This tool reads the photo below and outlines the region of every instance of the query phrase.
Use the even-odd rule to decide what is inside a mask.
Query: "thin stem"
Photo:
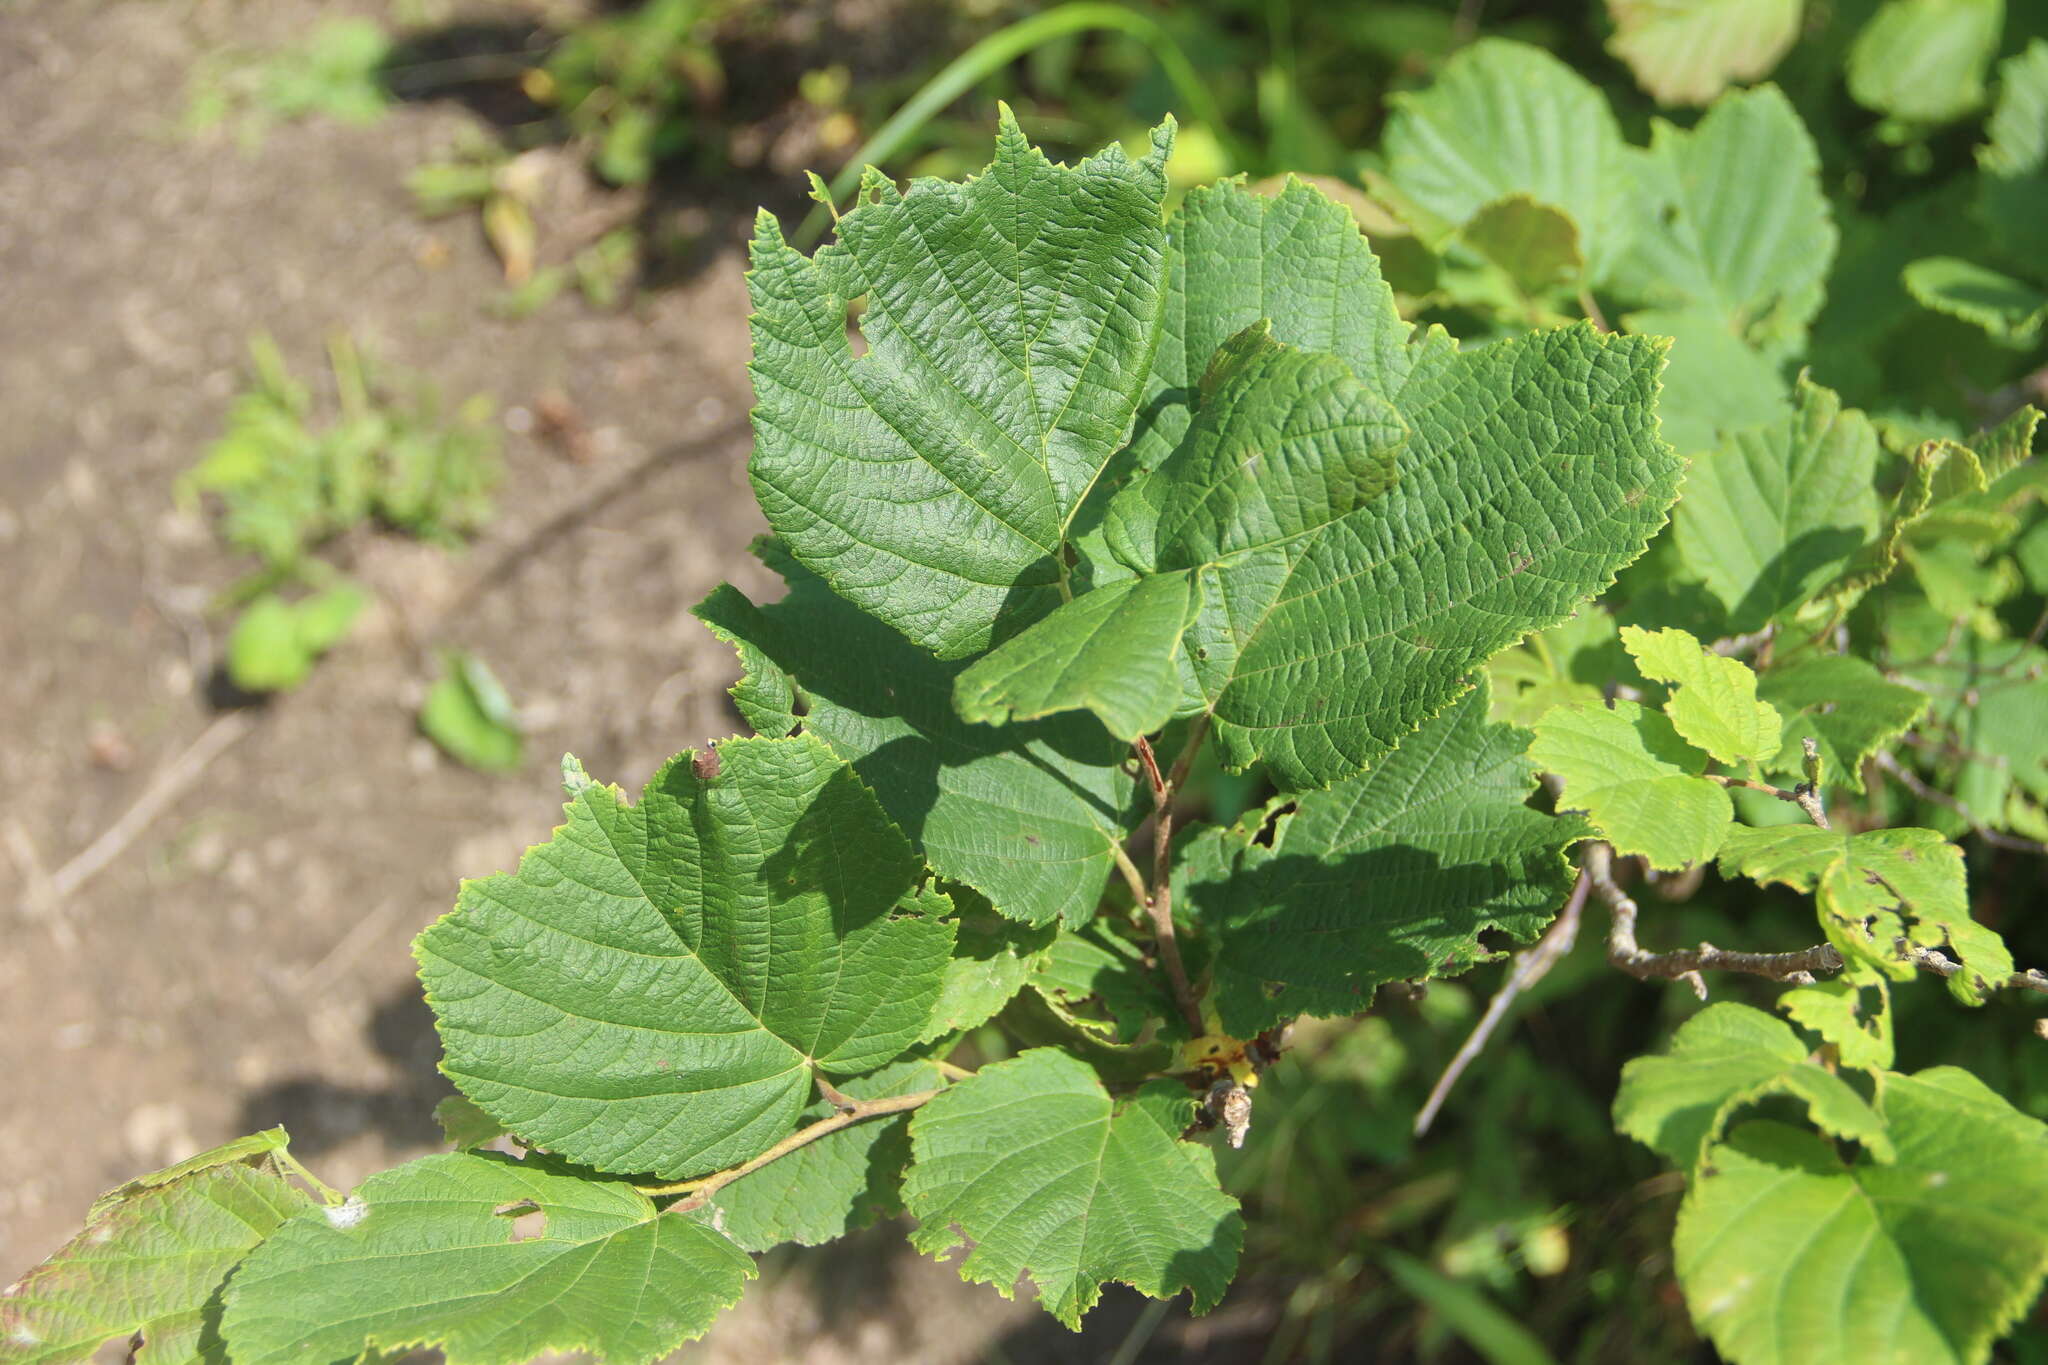
[[[283,1146],[268,1153],[270,1157],[319,1193],[329,1205],[338,1205],[346,1202],[346,1196],[316,1176]]]
[[[1144,902],[1152,924],[1160,958],[1177,1004],[1194,1038],[1207,1033],[1180,951],[1172,917],[1171,846],[1174,822],[1174,801],[1178,782],[1184,778],[1195,752],[1206,735],[1207,726],[1200,721],[1190,728],[1186,746],[1172,768],[1172,777],[1163,776],[1149,741],[1141,735],[1133,745],[1149,778],[1156,804],[1153,825],[1154,864],[1151,896]]]
[[[1495,994],[1483,1016],[1435,1084],[1412,1128],[1417,1138],[1425,1135],[1463,1071],[1476,1059],[1516,998],[1543,978],[1575,945],[1591,882],[1590,872],[1582,870],[1575,886],[1555,922],[1535,945],[1518,955],[1508,979]]]
[[[1782,801],[1798,805],[1816,826],[1825,830],[1831,827],[1818,793],[1814,787],[1804,784],[1789,790],[1759,781],[1726,775],[1709,773],[1702,776],[1725,787],[1751,790],[1770,795]]]
[[[1140,870],[1120,844],[1112,841],[1111,850],[1114,863],[1123,876],[1134,898],[1134,903],[1139,906],[1148,906],[1151,896]]]
[[[1583,314],[1595,327],[1599,332],[1608,333],[1612,330],[1589,288],[1581,286],[1577,299]]]
[[[1992,846],[2033,854],[2048,855],[2048,844],[2007,834],[1989,827],[1958,799],[1930,786],[1887,751],[1881,751],[1875,755],[1877,765],[1919,798],[1933,802],[1953,811],[1965,820],[1976,835]]]
[[[973,1078],[977,1072],[948,1061],[932,1058],[929,1063],[943,1076],[951,1081],[962,1081]]]
[[[912,1111],[920,1107],[942,1092],[934,1090],[868,1101],[856,1101],[851,1107],[797,1131],[754,1158],[736,1167],[692,1180],[666,1184],[635,1186],[644,1194],[654,1197],[689,1194],[692,1198],[671,1208],[697,1207],[723,1187],[819,1139],[868,1119]]]

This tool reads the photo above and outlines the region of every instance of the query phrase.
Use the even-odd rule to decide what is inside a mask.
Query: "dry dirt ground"
[[[467,219],[426,224],[411,211],[402,176],[458,135],[470,113],[408,104],[369,128],[311,121],[272,128],[254,148],[178,131],[193,62],[226,44],[279,45],[334,11],[306,0],[38,0],[0,7],[0,792],[0,1282],[54,1250],[99,1190],[239,1133],[282,1122],[303,1157],[337,1186],[434,1146],[435,1044],[407,951],[414,932],[450,905],[457,879],[507,868],[558,816],[557,757],[574,749],[592,772],[634,787],[671,752],[737,728],[723,693],[734,665],[687,609],[725,576],[758,593],[743,547],[760,526],[745,482],[746,338],[737,213],[713,214],[702,269],[623,314],[597,314],[571,298],[526,323],[493,319],[481,305],[500,286],[495,262]],[[461,556],[368,539],[345,550],[382,597],[372,619],[297,692],[275,701],[98,875],[59,901],[48,882],[217,721],[207,685],[223,626],[205,605],[243,570],[202,521],[173,510],[173,480],[219,431],[253,332],[269,330],[303,376],[320,374],[322,339],[342,328],[451,399],[489,393],[508,423],[501,514]],[[1112,1295],[1089,1339],[1036,1335],[1039,1316],[907,1254],[884,1228],[845,1254],[784,1255],[694,1358],[738,1362],[1107,1359],[1137,1310]],[[531,722],[530,762],[516,777],[487,779],[440,758],[411,724],[425,678],[421,643],[477,648],[497,670]],[[568,460],[530,415],[564,398],[582,420],[590,459]],[[1207,1355],[1169,1324],[1177,1359]]]

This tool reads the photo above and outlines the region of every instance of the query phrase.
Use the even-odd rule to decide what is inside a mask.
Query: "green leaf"
[[[1025,725],[994,727],[964,722],[952,706],[959,665],[940,663],[832,592],[771,540],[755,549],[790,585],[782,601],[759,608],[729,586],[718,589],[696,611],[724,639],[742,641],[750,672],[734,691],[737,697],[785,697],[751,718],[787,733],[800,695],[805,728],[850,762],[935,871],[984,894],[1001,914],[1030,924],[1083,923],[1092,917],[1112,867],[1112,845],[1125,836],[1121,818],[1134,801],[1134,780],[1120,766],[1130,752],[1089,715],[1067,715]]]
[[[900,1212],[899,1185],[911,1152],[907,1129],[909,1113],[860,1122],[832,1132],[719,1189],[705,1205],[705,1218],[744,1251],[760,1252],[788,1242],[815,1247]],[[944,1081],[930,1061],[897,1062],[839,1088],[854,1100],[874,1100],[942,1089]],[[822,1100],[804,1113],[813,1122],[835,1112]]]
[[[83,1230],[53,1256],[0,1294],[0,1336],[9,1365],[61,1365],[90,1361],[102,1346],[137,1335],[144,1344],[130,1357],[140,1365],[228,1364],[219,1336],[220,1288],[237,1265],[284,1221],[307,1207],[308,1200],[282,1177],[268,1154],[282,1147],[282,1129],[195,1158],[124,1186],[96,1202]]]
[[[1681,1168],[1697,1168],[1737,1112],[1769,1096],[1785,1094],[1804,1106],[1811,1121],[1826,1133],[1860,1143],[1887,1161],[1893,1150],[1881,1118],[1846,1081],[1808,1059],[1810,1049],[1786,1023],[1758,1010],[1739,1004],[1716,1003],[1698,1012],[1677,1031],[1666,1054],[1637,1058],[1625,1065],[1614,1106],[1616,1126],[1625,1134],[1658,1151]]]
[[[963,888],[953,888],[951,895],[959,908],[953,952],[942,979],[939,997],[920,1043],[978,1027],[999,1013],[1041,966],[1057,932],[1053,925],[1026,925],[997,915],[982,897]]]
[[[1075,1330],[1105,1281],[1118,1280],[1159,1299],[1188,1290],[1197,1314],[1216,1305],[1234,1272],[1243,1235],[1236,1201],[1218,1189],[1214,1159],[1207,1147],[1178,1140],[1195,1115],[1191,1095],[1176,1081],[1153,1082],[1119,1107],[1087,1065],[1054,1049],[1033,1049],[950,1088],[918,1111],[911,1124],[914,1160],[904,1185],[903,1200],[918,1223],[910,1238],[918,1250],[941,1257],[965,1240],[974,1245],[960,1267],[962,1277],[1010,1295],[1020,1275],[1029,1273],[1048,1312]]]
[[[481,772],[500,773],[515,771],[522,765],[524,756],[523,735],[508,694],[487,665],[475,655],[452,651],[444,663],[444,674],[429,691],[421,707],[419,722],[421,731],[455,759]]]
[[[1532,296],[1578,282],[1584,275],[1584,263],[1579,247],[1579,228],[1565,212],[1518,193],[1485,205],[1458,233],[1463,242],[1505,272],[1523,294]]]
[[[1214,831],[1190,847],[1185,900],[1217,936],[1214,1001],[1225,1029],[1241,1039],[1297,1015],[1348,1016],[1369,1006],[1376,986],[1392,981],[1454,975],[1491,956],[1477,936],[1494,928],[1526,941],[1540,934],[1562,903],[1569,886],[1562,850],[1585,833],[1579,821],[1546,816],[1525,804],[1535,781],[1524,731],[1487,723],[1488,698],[1481,686],[1423,725],[1372,771],[1325,791],[1302,795],[1291,815],[1276,816],[1270,848],[1241,831]]]
[[[1983,103],[1985,74],[1997,50],[2004,17],[2004,0],[1888,0],[1858,34],[1848,54],[1847,75],[1851,96],[1865,107],[1912,124],[1942,124],[1969,114]]]
[[[1268,565],[1285,561],[1290,544],[1304,541],[1383,494],[1395,481],[1398,454],[1408,429],[1386,399],[1365,391],[1340,358],[1333,355],[1299,350],[1274,340],[1268,322],[1251,325],[1220,347],[1201,381],[1197,417],[1169,462],[1124,489],[1108,507],[1107,541],[1129,566],[1147,574],[1207,569],[1225,592]]]
[[[247,692],[279,692],[294,689],[305,681],[318,658],[344,639],[367,600],[361,589],[345,584],[290,604],[274,593],[264,593],[246,608],[238,620],[227,645],[227,671],[235,686]]]
[[[1411,366],[1408,324],[1400,318],[1378,262],[1348,207],[1290,175],[1278,196],[1256,194],[1235,180],[1191,191],[1169,222],[1169,288],[1161,339],[1130,450],[1138,470],[1154,469],[1180,444],[1192,419],[1198,388],[1212,359],[1224,344],[1261,320],[1270,322],[1273,338],[1285,345],[1338,356],[1366,392],[1391,397],[1406,379]]]
[[[1706,313],[1737,338],[1760,345],[1809,320],[1818,308],[1838,239],[1820,183],[1820,154],[1789,100],[1773,86],[1724,96],[1688,131],[1656,119],[1650,149],[1631,155],[1631,206],[1637,225],[1613,275],[1616,288],[1660,310]]]
[[[1784,992],[1776,1005],[1798,1024],[1817,1033],[1835,1046],[1842,1065],[1874,1071],[1888,1069],[1894,1062],[1893,1020],[1886,977],[1858,963],[1835,977]],[[1875,994],[1875,1008],[1866,1003],[1865,990]]]
[[[1799,34],[1803,0],[1606,0],[1615,29],[1607,50],[1627,64],[1641,87],[1664,105],[1704,105],[1731,84],[1759,80],[1774,68]]]
[[[1829,775],[1860,793],[1865,789],[1861,768],[1870,757],[1892,744],[1926,712],[1929,698],[1919,690],[1886,680],[1874,665],[1853,656],[1826,654],[1801,658],[1760,675],[1759,694],[1785,718],[1785,744],[1770,770],[1785,773],[1799,772],[1802,762],[1802,738],[1813,737]]]
[[[1577,226],[1589,276],[1602,279],[1626,240],[1627,215],[1620,211],[1626,197],[1625,145],[1603,94],[1579,74],[1540,48],[1486,37],[1465,48],[1444,65],[1433,84],[1421,93],[1393,95],[1383,145],[1387,176],[1405,197],[1450,228],[1461,227],[1492,201],[1519,193],[1563,211]]]
[[[1640,552],[1672,496],[1677,464],[1655,435],[1652,415],[1659,347],[1574,326],[1466,352],[1427,351],[1398,399],[1413,431],[1391,490],[1320,526],[1307,525],[1291,540],[1265,544],[1256,519],[1188,533],[1159,547],[1160,567],[1176,567],[1209,546],[1256,546],[1205,571],[1202,615],[1188,633],[1188,647],[1225,756],[1233,768],[1262,760],[1283,788],[1321,787],[1367,767],[1465,688],[1478,665],[1529,630],[1561,620]],[[1201,485],[1201,426],[1173,462],[1120,495],[1116,509],[1170,504],[1146,483]]]
[[[1644,676],[1675,687],[1664,708],[1679,736],[1723,763],[1736,764],[1776,757],[1782,728],[1778,712],[1768,703],[1757,700],[1758,676],[1739,660],[1709,653],[1694,636],[1679,629],[1648,631],[1633,626],[1621,628],[1620,637]]]
[[[1065,604],[972,665],[956,678],[954,700],[961,717],[973,723],[1036,719],[1064,711],[1086,709],[1095,713],[1114,736],[1130,741],[1165,726],[1181,698],[1180,656],[1183,632],[1199,604],[1199,589],[1188,574],[1170,574],[1110,582]]]
[[[1060,1019],[1120,1045],[1135,1041],[1149,1021],[1174,1019],[1176,1012],[1157,971],[1139,960],[1137,952],[1115,936],[1092,929],[1063,929],[1033,965],[1028,982]]]
[[[457,1151],[466,1151],[482,1146],[506,1134],[505,1127],[465,1096],[451,1094],[436,1103],[433,1113],[447,1144]]]
[[[2048,291],[1972,262],[1952,257],[1930,257],[1911,262],[1901,276],[1907,291],[1924,306],[1973,324],[1997,339],[2017,345],[2031,344],[2048,318]]]
[[[1883,515],[1875,484],[1881,450],[1877,435],[1861,412],[1845,410],[1834,393],[1815,384],[1800,384],[1797,409],[1781,421],[1740,432],[1691,466],[1675,516],[1675,539],[1684,559],[1728,609],[1730,630],[1745,634],[1806,604],[1822,586],[1836,579],[1878,534]]]
[[[1799,824],[1761,829],[1738,827],[1729,831],[1720,854],[1722,876],[1743,875],[1765,884],[1783,884],[1801,892],[1816,891],[1822,928],[1847,961],[1866,963],[1896,980],[1912,979],[1917,968],[1898,945],[1954,949],[1965,969],[1949,978],[1951,991],[1965,1003],[1981,1003],[1984,992],[2002,985],[2013,973],[2013,963],[1997,934],[1969,921],[1962,852],[1931,829],[1883,829],[1854,834]]]
[[[371,1177],[342,1208],[306,1211],[278,1231],[231,1280],[222,1330],[236,1365],[347,1360],[366,1352],[438,1346],[449,1365],[512,1365],[549,1352],[585,1351],[611,1362],[650,1362],[702,1334],[756,1273],[750,1259],[727,1239],[698,1221],[659,1214],[648,1197],[629,1186],[553,1169],[537,1156],[521,1162],[495,1154],[432,1155]],[[522,1218],[543,1223],[525,1236]]]
[[[1272,201],[1227,184],[1191,197],[1177,224],[1174,276],[1157,380],[1134,442],[1138,479],[1118,492],[1105,542],[1136,567],[1172,569],[1199,559],[1202,545],[1246,548],[1277,524],[1303,534],[1205,569],[1202,615],[1187,637],[1193,684],[1209,702],[1224,758],[1234,768],[1262,759],[1283,786],[1321,786],[1359,771],[1460,691],[1478,664],[1529,631],[1562,619],[1642,550],[1673,494],[1678,465],[1654,432],[1658,344],[1569,327],[1461,354],[1439,330],[1413,346],[1348,212],[1298,183]],[[1273,359],[1241,332],[1265,319],[1280,346],[1329,351],[1352,370],[1346,405],[1364,417],[1370,397],[1387,396],[1412,434],[1395,457],[1395,486],[1318,530],[1308,529],[1342,487],[1326,454],[1302,516],[1266,517],[1250,478],[1231,480],[1218,506],[1202,477],[1238,466],[1213,417],[1200,449],[1188,429],[1204,403],[1190,369],[1209,360],[1196,346],[1236,340],[1240,362],[1209,379],[1246,383]],[[1154,521],[1177,483],[1185,505],[1210,514],[1169,557]],[[1302,361],[1300,379],[1336,372],[1325,362]],[[1297,454],[1292,480],[1317,471]]]
[[[1702,778],[1707,757],[1686,743],[1664,714],[1627,701],[1615,701],[1611,707],[1578,703],[1555,708],[1537,723],[1528,757],[1563,781],[1558,809],[1581,810],[1620,854],[1643,856],[1658,870],[1677,870],[1715,856],[1735,814],[1726,790]]]
[[[1864,1154],[1852,1161],[1818,1136],[1768,1121],[1744,1124],[1710,1153],[1711,1174],[1696,1179],[1681,1210],[1674,1240],[1676,1268],[1697,1324],[1727,1358],[1742,1365],[1864,1365],[1878,1361],[1934,1365],[1983,1365],[1994,1342],[2033,1302],[2048,1263],[2048,1141],[2041,1123],[2018,1112],[1964,1071],[1938,1067],[1911,1076],[1887,1076],[1878,1100],[1896,1155],[1884,1163]]]
[[[525,1142],[598,1169],[683,1178],[739,1164],[786,1136],[811,1098],[813,1070],[851,1077],[891,1060],[925,1031],[952,945],[952,925],[925,913],[931,899],[910,897],[922,867],[862,782],[815,738],[727,741],[710,755],[684,754],[661,768],[635,807],[595,783],[574,794],[554,839],[527,852],[517,873],[465,883],[455,910],[422,933],[415,950],[446,1053],[442,1068],[464,1092]]]
[[[1451,1329],[1491,1365],[1557,1365],[1554,1357],[1545,1349],[1540,1338],[1470,1283],[1441,1274],[1424,1263],[1390,1248],[1382,1248],[1379,1257],[1403,1289],[1433,1311]]]
[[[965,185],[919,179],[904,193],[873,169],[862,179],[860,206],[837,220],[837,241],[807,259],[786,244],[772,215],[761,213],[752,249],[754,485],[766,517],[795,557],[860,606],[946,659],[975,653],[1059,604],[1065,544],[1082,501],[1130,433],[1157,344],[1165,290],[1165,239],[1160,217],[1171,123],[1154,132],[1152,153],[1134,164],[1114,145],[1072,169],[1053,164],[1029,144],[1006,107],[992,165]],[[847,305],[865,299],[859,325],[868,350],[857,359],[847,341]]]

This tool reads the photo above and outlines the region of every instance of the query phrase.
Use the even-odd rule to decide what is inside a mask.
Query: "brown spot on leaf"
[[[711,781],[720,775],[722,763],[721,757],[715,748],[709,748],[704,751],[693,754],[691,762],[693,774],[701,781]]]

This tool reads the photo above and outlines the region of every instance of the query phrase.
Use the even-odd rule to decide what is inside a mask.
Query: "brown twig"
[[[671,1206],[672,1210],[699,1207],[721,1188],[825,1136],[866,1120],[915,1110],[942,1092],[934,1090],[868,1101],[852,1101],[853,1106],[799,1130],[744,1164],[703,1177],[669,1184],[636,1186],[641,1192],[652,1197],[687,1195],[692,1197]]]
[[[1607,952],[1611,965],[1640,979],[1685,979],[1701,1000],[1707,997],[1703,971],[1724,969],[1799,985],[1813,984],[1815,973],[1832,973],[1843,969],[1845,962],[1832,944],[1824,943],[1793,952],[1761,953],[1724,950],[1704,942],[1696,949],[1654,953],[1640,948],[1636,938],[1637,905],[1612,878],[1612,846],[1598,842],[1586,844],[1581,861],[1595,892],[1609,907],[1612,918]],[[1918,968],[1946,978],[1964,970],[1961,964],[1932,948],[1914,947],[1904,949]],[[2031,968],[2012,975],[1992,988],[2033,990],[2048,995],[2048,973]]]
[[[1603,842],[1588,843],[1582,855],[1582,865],[1593,890],[1610,909],[1607,955],[1611,965],[1640,979],[1684,979],[1701,999],[1707,998],[1703,971],[1728,970],[1799,984],[1812,984],[1816,972],[1835,972],[1845,964],[1833,945],[1824,943],[1797,952],[1761,953],[1724,950],[1704,942],[1694,949],[1651,952],[1640,947],[1635,932],[1639,908],[1613,878],[1611,847]]]
[[[1917,797],[1936,803],[1958,814],[1971,826],[1972,832],[1992,846],[2031,854],[2048,855],[2048,844],[2004,833],[1989,827],[1960,800],[1931,786],[1902,764],[1889,751],[1880,751],[1874,756],[1879,768],[1896,779]]]
[[[848,1113],[857,1110],[861,1102],[834,1087],[821,1071],[816,1071],[813,1077],[820,1096],[840,1113]]]
[[[1822,830],[1832,828],[1816,788],[1804,783],[1793,789],[1784,789],[1761,781],[1721,774],[1707,773],[1704,777],[1727,788],[1740,788],[1770,795],[1782,801],[1798,805],[1813,823]]]
[[[1180,952],[1172,916],[1171,847],[1174,819],[1174,797],[1206,732],[1206,725],[1199,719],[1191,729],[1182,753],[1172,767],[1171,776],[1163,776],[1149,741],[1141,735],[1133,744],[1151,784],[1155,805],[1153,825],[1154,863],[1151,894],[1145,902],[1163,966],[1175,1000],[1194,1038],[1207,1032]]]
[[[1946,978],[1952,977],[1964,969],[1961,964],[1933,949],[1921,947],[1911,950],[1915,966]],[[2016,972],[2001,983],[1990,983],[1995,988],[2024,989],[2048,994],[2048,975],[2037,969]]]
[[[220,754],[254,728],[255,720],[248,711],[230,711],[216,718],[177,756],[158,770],[137,800],[93,842],[49,876],[45,887],[55,904],[66,899],[115,860]]]
[[[1483,1016],[1439,1078],[1415,1120],[1413,1131],[1417,1137],[1425,1136],[1458,1079],[1480,1053],[1516,998],[1543,978],[1575,946],[1585,904],[1591,884],[1590,874],[1583,870],[1557,919],[1535,945],[1517,955],[1509,976],[1491,1000]]]

